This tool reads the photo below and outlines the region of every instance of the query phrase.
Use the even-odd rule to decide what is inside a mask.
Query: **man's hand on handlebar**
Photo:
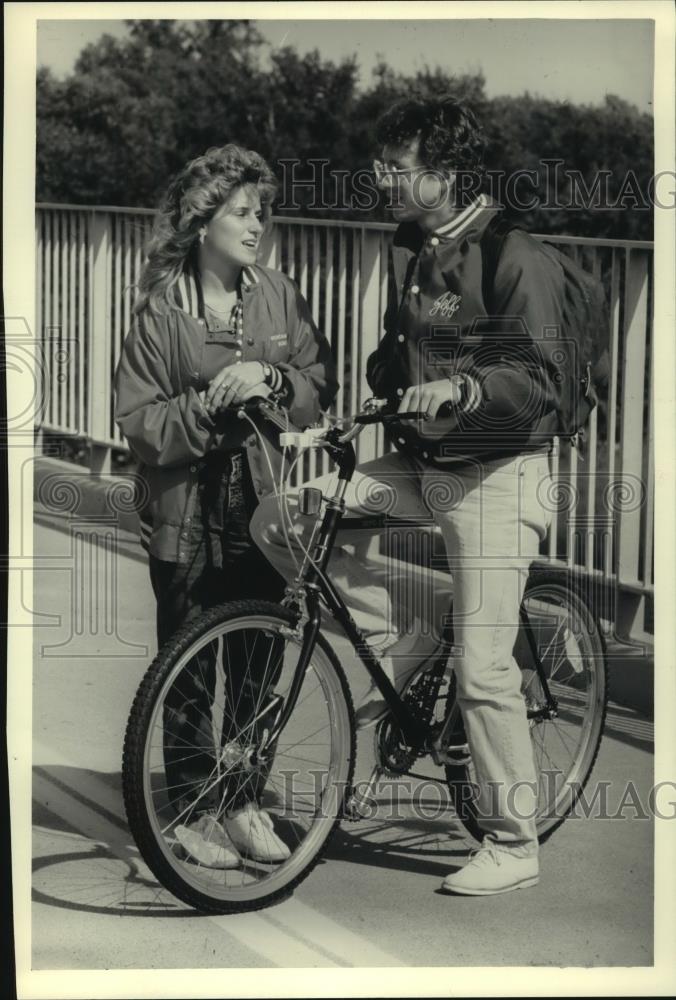
[[[441,406],[448,404],[455,407],[461,400],[461,392],[460,381],[456,376],[409,387],[402,398],[398,409],[399,413],[418,411],[427,414],[428,419],[434,420]]]

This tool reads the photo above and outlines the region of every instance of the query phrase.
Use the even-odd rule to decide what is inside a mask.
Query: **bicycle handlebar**
[[[260,397],[256,397],[239,404],[221,409],[220,414],[232,414],[243,420],[245,414],[259,413],[278,427],[287,435],[287,440],[282,443],[308,447],[322,447],[327,443],[325,439],[330,428],[311,428],[304,431],[289,422],[287,411],[274,399]],[[367,425],[379,423],[385,426],[396,421],[407,420],[429,420],[429,415],[424,411],[382,412],[383,407],[388,403],[384,400],[372,400],[372,405],[379,408],[375,411],[359,413],[351,417],[353,426],[338,438],[339,444],[345,444],[359,436]]]
[[[354,423],[366,425],[366,424],[381,423],[384,425],[404,419],[419,419],[428,420],[428,413],[421,411],[406,411],[401,413],[397,412],[393,413],[376,413],[358,414],[352,418]]]

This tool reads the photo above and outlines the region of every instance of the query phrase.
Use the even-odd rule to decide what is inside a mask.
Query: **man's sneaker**
[[[241,863],[241,857],[217,819],[211,815],[203,815],[188,825],[179,824],[175,829],[176,838],[188,856],[204,867],[218,869],[231,869],[239,867]]]
[[[434,637],[423,634],[422,624],[416,617],[411,632],[404,635],[387,649],[379,664],[399,694],[406,682],[421,666],[429,664],[438,650],[438,644]],[[357,728],[365,728],[378,721],[389,711],[389,707],[376,684],[372,683],[357,706],[355,714]]]
[[[536,885],[539,880],[539,866],[537,856],[519,857],[508,851],[499,849],[491,841],[484,841],[480,849],[461,870],[446,877],[441,885],[442,891],[464,895],[493,895]]]
[[[253,802],[248,803],[224,819],[224,826],[232,842],[239,851],[245,860],[253,860],[266,863],[278,863],[290,858],[290,851],[286,844],[275,833],[270,815]]]

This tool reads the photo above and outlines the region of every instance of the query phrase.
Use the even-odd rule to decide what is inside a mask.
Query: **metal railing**
[[[583,453],[562,444],[553,458],[553,470],[559,493],[544,557],[579,572],[586,580],[612,584],[624,634],[638,636],[646,631],[646,598],[652,597],[654,493],[653,456],[652,243],[551,236],[547,240],[559,246],[605,282],[610,308],[611,382],[606,412],[593,411]],[[45,410],[40,431],[86,438],[91,444],[91,467],[96,473],[109,471],[111,450],[126,448],[114,421],[112,379],[131,317],[135,281],[143,261],[143,249],[152,223],[153,211],[112,207],[39,204],[36,215],[36,252],[37,326],[46,362]],[[331,411],[338,416],[353,413],[370,393],[365,378],[365,361],[379,341],[386,296],[387,251],[395,225],[277,218],[264,246],[261,262],[284,271],[297,281],[319,327],[331,342],[342,385]],[[372,427],[358,439],[360,462],[387,451],[380,428]],[[322,454],[309,453],[299,474],[304,479],[326,471]]]

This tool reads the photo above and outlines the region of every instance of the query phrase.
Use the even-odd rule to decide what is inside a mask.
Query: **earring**
[[[201,245],[203,245],[205,240],[206,234],[206,230],[204,229],[200,231],[199,237],[199,241]]]

